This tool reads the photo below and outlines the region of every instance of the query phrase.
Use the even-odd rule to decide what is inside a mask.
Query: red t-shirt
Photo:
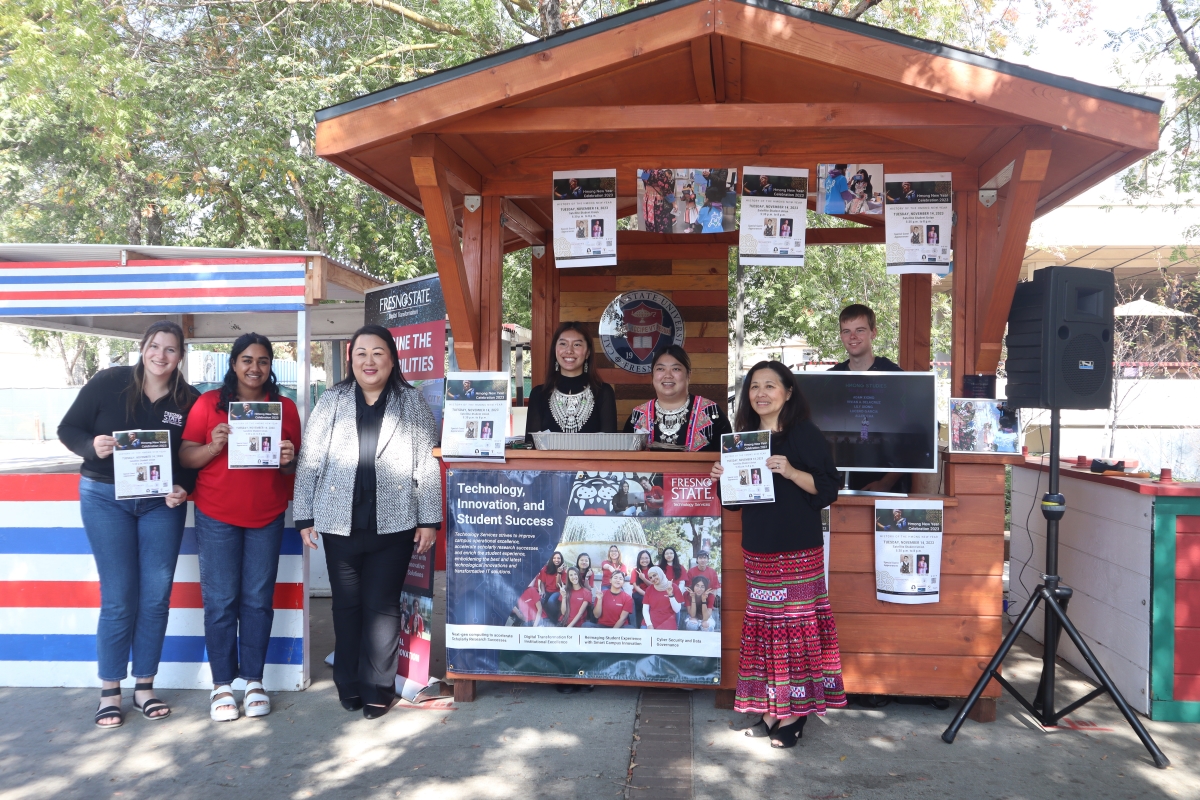
[[[561,573],[549,573],[547,567],[543,567],[536,578],[543,584],[543,590],[547,595],[559,591],[558,578]]]
[[[647,590],[644,601],[649,610],[649,614],[652,625],[655,630],[677,630],[677,619],[676,612],[672,607],[670,601],[672,595],[676,601],[683,603],[684,598],[677,586],[673,586],[671,593],[665,593],[653,587]]]
[[[644,571],[640,569],[635,569],[633,574],[634,580],[634,585],[636,586],[644,592],[648,591],[652,586],[646,573],[649,568]]]
[[[538,590],[536,585],[532,585],[525,590],[518,601],[518,609],[527,622],[533,622],[538,616],[537,609],[537,605],[541,600],[541,595]],[[545,617],[544,611],[542,616]]]
[[[697,566],[688,569],[687,578],[687,584],[690,587],[694,578],[701,576],[705,577],[709,583],[709,587],[714,590],[721,588],[720,580],[715,570],[711,566],[703,569]]]
[[[192,499],[203,513],[225,524],[249,528],[264,527],[285,511],[293,493],[294,477],[277,469],[229,469],[227,452],[223,451],[199,471]],[[216,425],[228,421],[228,413],[217,410],[218,389],[201,394],[190,410],[182,436],[183,440],[204,444],[212,441],[211,431]],[[285,396],[282,401],[282,439],[291,441],[298,455],[301,445],[301,428],[296,405]]]
[[[631,615],[634,609],[633,598],[623,590],[617,593],[606,591],[601,594],[602,608],[598,623],[603,627],[615,627],[623,611]],[[629,623],[629,616],[625,622]]]
[[[562,625],[566,626],[574,620],[579,613],[581,609],[588,605],[592,599],[592,593],[585,588],[578,590],[572,590],[569,601],[569,613],[562,621]],[[581,626],[586,618],[586,613],[575,622],[575,626]]]
[[[611,582],[611,577],[614,572],[619,572],[623,574],[628,578],[628,568],[623,564],[615,566],[608,561],[602,563],[603,574],[604,573],[602,582],[603,586],[608,586]]]

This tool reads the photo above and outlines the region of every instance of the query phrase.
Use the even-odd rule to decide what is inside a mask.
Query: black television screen
[[[799,386],[811,409],[813,421],[831,444],[837,468],[842,471],[862,471],[937,472],[936,375],[932,372],[913,373],[893,372],[795,372]]]

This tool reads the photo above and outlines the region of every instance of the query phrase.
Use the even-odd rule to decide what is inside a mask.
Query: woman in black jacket
[[[836,630],[825,583],[821,511],[838,496],[837,474],[828,442],[810,419],[809,408],[789,369],[778,361],[763,361],[752,367],[742,385],[734,427],[735,431],[771,430],[771,455],[765,462],[772,474],[775,502],[745,505],[742,509],[743,549],[748,598],[743,624],[734,710],[762,714],[762,719],[746,731],[748,736],[770,737],[774,747],[792,747],[800,737],[808,714],[846,705]],[[713,465],[710,476],[717,481],[724,471],[719,461]]]
[[[79,490],[82,521],[96,562],[101,588],[101,606],[96,638],[99,677],[102,682],[101,701],[94,720],[98,727],[115,728],[123,724],[120,682],[125,679],[132,650],[132,671],[136,681],[133,704],[147,719],[160,720],[170,715],[169,706],[154,697],[153,680],[157,673],[167,625],[171,590],[186,517],[186,497],[195,486],[195,471],[182,469],[178,457],[185,417],[199,393],[183,379],[179,367],[184,351],[183,330],[173,322],[161,321],[149,326],[141,342],[139,363],[133,367],[116,367],[100,371],[83,387],[57,429],[59,438],[70,450],[83,457]],[[114,482],[114,431],[168,431],[172,463],[173,488],[165,497],[117,500]]]

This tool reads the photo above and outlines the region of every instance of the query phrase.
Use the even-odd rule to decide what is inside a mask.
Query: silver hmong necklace
[[[690,401],[681,408],[669,411],[662,408],[660,404],[655,403],[655,413],[657,426],[664,442],[675,444],[680,432],[688,419],[690,406]]]
[[[590,417],[594,406],[594,398],[591,388],[586,386],[581,392],[574,394],[567,394],[555,388],[552,393],[549,404],[552,417],[562,430],[567,433],[578,433]]]

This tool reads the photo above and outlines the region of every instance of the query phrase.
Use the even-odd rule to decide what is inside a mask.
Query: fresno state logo
[[[626,292],[614,299],[604,311],[599,328],[600,340],[605,353],[616,366],[633,373],[646,374],[651,371],[651,364],[656,354],[671,344],[682,345],[685,339],[684,320],[675,305],[664,295],[651,291]]]

